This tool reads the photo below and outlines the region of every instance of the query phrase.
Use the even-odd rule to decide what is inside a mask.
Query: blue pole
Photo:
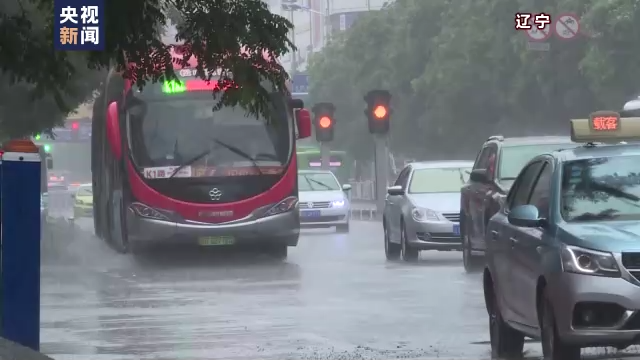
[[[1,244],[0,259],[2,287],[0,309],[1,320],[0,335],[5,338],[37,351],[39,350],[40,338],[40,222],[41,159],[38,153],[5,152],[2,157],[0,185],[1,199]]]

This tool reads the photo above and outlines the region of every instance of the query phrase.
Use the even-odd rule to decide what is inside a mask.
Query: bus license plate
[[[461,235],[460,234],[460,225],[458,224],[454,224],[453,227],[453,234],[457,236]]]
[[[204,246],[224,246],[233,245],[235,242],[235,238],[231,236],[210,236],[206,237],[200,237],[199,240],[199,245]]]
[[[319,217],[321,216],[321,212],[318,210],[313,210],[311,211],[302,211],[302,216],[307,218],[314,217]]]

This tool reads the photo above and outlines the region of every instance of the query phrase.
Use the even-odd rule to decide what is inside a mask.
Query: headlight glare
[[[345,200],[336,200],[332,202],[332,207],[343,207],[345,204]]]

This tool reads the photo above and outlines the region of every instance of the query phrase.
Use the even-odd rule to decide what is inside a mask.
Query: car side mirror
[[[470,174],[470,180],[476,182],[486,183],[489,181],[487,169],[477,169],[476,170],[472,170]]]
[[[342,190],[345,191],[350,191],[352,188],[353,187],[349,184],[346,184],[342,185]]]
[[[508,222],[513,225],[520,227],[528,227],[532,228],[542,226],[545,220],[539,218],[539,212],[537,208],[533,205],[526,204],[528,205],[521,205],[511,209],[508,215]]]
[[[119,116],[119,111],[117,102],[111,102],[108,107],[107,112],[107,116],[106,127],[107,137],[111,150],[117,160],[121,159],[122,155],[121,135],[120,131]]]
[[[398,185],[394,186],[392,186],[387,189],[387,191],[388,195],[393,196],[399,196],[404,195],[404,189],[402,186]]]
[[[311,137],[311,117],[308,109],[295,109],[294,111],[298,133],[297,139],[303,139]]]

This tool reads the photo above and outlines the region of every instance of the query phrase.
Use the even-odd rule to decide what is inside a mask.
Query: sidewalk
[[[13,359],[22,360],[53,360],[52,358],[10,341],[0,337],[0,359],[13,360]]]

